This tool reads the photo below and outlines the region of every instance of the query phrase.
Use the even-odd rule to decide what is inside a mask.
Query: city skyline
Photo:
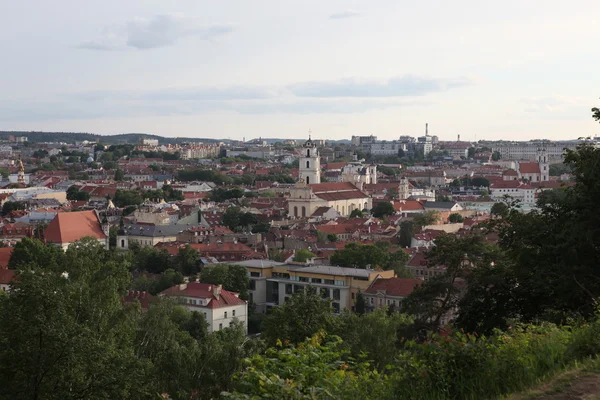
[[[75,131],[109,134],[136,132],[160,135],[233,139],[264,137],[293,138],[306,137],[310,128],[315,138],[341,140],[356,135],[374,135],[383,140],[396,140],[400,135],[423,136],[427,122],[430,134],[444,140],[517,140],[540,139],[563,140],[596,135],[598,131],[589,110],[600,102],[595,67],[600,59],[589,47],[600,33],[594,17],[600,13],[600,4],[591,2],[505,2],[493,5],[464,0],[450,4],[433,5],[388,1],[345,1],[285,3],[271,1],[245,2],[240,1],[218,2],[180,1],[175,5],[157,1],[104,2],[86,5],[59,0],[51,3],[30,0],[4,6],[0,16],[2,69],[5,79],[0,80],[0,130]]]

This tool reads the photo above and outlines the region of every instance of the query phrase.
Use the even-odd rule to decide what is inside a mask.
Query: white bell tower
[[[318,150],[316,146],[312,141],[309,132],[309,139],[304,143],[301,156],[299,159],[299,178],[307,184],[316,184],[321,183],[320,176],[321,176],[320,159]]]
[[[549,181],[549,161],[546,149],[542,148],[537,150],[537,160],[539,164],[540,174],[540,181],[543,182]]]

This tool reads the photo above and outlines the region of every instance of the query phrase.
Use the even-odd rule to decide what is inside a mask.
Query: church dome
[[[304,144],[305,149],[306,148],[310,148],[314,147],[314,143],[312,141],[310,137],[309,138]]]

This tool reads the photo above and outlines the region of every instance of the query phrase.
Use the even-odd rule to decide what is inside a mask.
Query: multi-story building
[[[181,148],[180,153],[182,159],[194,159],[215,158],[219,156],[221,149],[219,145],[192,144]]]
[[[396,307],[400,305],[401,301],[405,298],[418,286],[424,282],[420,279],[414,279],[391,277],[393,278],[377,278],[363,294],[364,299],[368,310],[373,310],[385,307]]]
[[[246,267],[251,281],[250,292],[251,299],[259,312],[264,312],[272,307],[282,304],[294,293],[309,288],[318,292],[324,298],[331,299],[335,314],[345,309],[354,309],[357,294],[366,290],[377,277],[390,278],[394,276],[394,271],[377,271],[370,269],[359,269],[334,266],[317,265],[309,266],[280,263],[264,260],[253,260],[241,262],[236,264]]]
[[[221,285],[210,284],[194,282],[176,285],[160,293],[159,296],[175,298],[179,301],[181,305],[190,311],[195,311],[204,315],[208,324],[208,331],[211,332],[217,331],[228,327],[236,320],[241,322],[247,331],[247,319],[248,313],[246,301],[239,298],[239,294],[222,289]]]
[[[563,157],[565,149],[574,150],[582,142],[578,141],[564,141],[560,142],[540,141],[531,141],[527,142],[502,142],[492,143],[492,151],[500,154],[501,159],[506,160],[522,160],[537,161],[540,149],[544,149],[549,160],[561,161]]]

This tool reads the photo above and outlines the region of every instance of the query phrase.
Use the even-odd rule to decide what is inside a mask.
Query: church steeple
[[[320,165],[320,156],[316,145],[312,140],[310,130],[309,132],[309,139],[303,144],[302,154],[299,160],[299,178],[307,184],[316,184],[321,182],[320,179],[321,170]]]

